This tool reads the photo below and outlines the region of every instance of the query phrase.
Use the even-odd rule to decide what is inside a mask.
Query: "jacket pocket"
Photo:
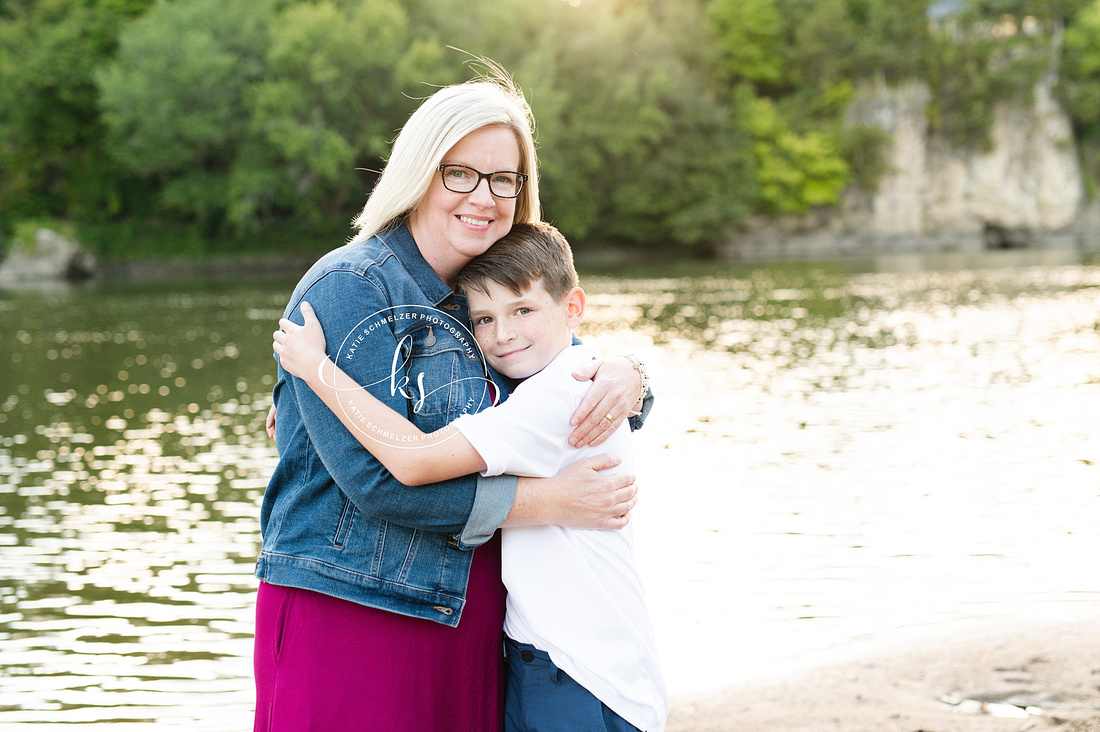
[[[385,580],[419,588],[431,586],[438,576],[438,568],[433,569],[437,563],[430,555],[422,558],[420,550],[425,537],[425,532],[391,523],[386,521],[381,521],[379,527],[371,571],[372,575]]]
[[[404,366],[403,393],[408,400],[411,418],[419,424],[418,418],[445,416],[452,410],[457,396],[456,392],[463,386],[457,377],[457,362],[463,352],[462,347],[444,326],[428,324],[405,334],[402,341]]]
[[[344,548],[356,516],[357,511],[353,503],[345,496],[343,498],[343,505],[332,541],[333,546],[340,549]]]

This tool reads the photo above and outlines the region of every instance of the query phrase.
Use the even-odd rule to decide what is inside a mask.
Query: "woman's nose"
[[[489,187],[488,179],[484,179],[479,181],[475,189],[468,194],[468,198],[476,204],[485,207],[489,207],[495,204],[495,199],[492,194]]]

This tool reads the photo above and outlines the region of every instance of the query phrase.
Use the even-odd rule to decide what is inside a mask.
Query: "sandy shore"
[[[675,697],[667,732],[763,731],[788,732],[1009,732],[1056,730],[1063,732],[1100,732],[1100,619],[1068,621],[958,622],[949,629],[910,633],[902,637],[846,649],[830,658],[783,674],[711,692]]]

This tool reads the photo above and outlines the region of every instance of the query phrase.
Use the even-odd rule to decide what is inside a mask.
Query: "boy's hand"
[[[276,408],[274,404],[270,407],[265,423],[266,433],[270,439],[275,439]]]
[[[319,367],[327,358],[324,332],[311,305],[303,301],[300,307],[305,324],[300,326],[285,318],[279,320],[280,330],[273,332],[273,348],[283,368],[290,373],[310,383],[319,378]]]
[[[641,378],[630,360],[624,357],[616,357],[603,360],[596,360],[573,372],[573,377],[580,381],[592,379],[593,383],[571,418],[570,424],[576,426],[569,438],[569,442],[573,447],[594,446],[601,444],[618,428],[627,422],[629,417],[637,413],[639,396],[642,388]]]

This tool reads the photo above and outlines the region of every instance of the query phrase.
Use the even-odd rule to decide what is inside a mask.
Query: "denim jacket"
[[[255,574],[261,581],[313,590],[368,606],[456,626],[461,616],[474,547],[484,543],[505,519],[515,498],[516,477],[468,477],[412,488],[399,483],[356,439],[304,382],[281,369],[273,392],[277,410],[276,439],[280,457],[264,496],[260,519],[263,543]],[[314,306],[326,335],[328,353],[350,376],[427,433],[440,428],[468,411],[477,411],[489,405],[488,373],[469,329],[468,303],[441,281],[421,255],[409,231],[402,226],[334,250],[318,261],[297,285],[284,316],[301,324],[300,304],[304,299]],[[498,394],[508,387],[498,380]]]

